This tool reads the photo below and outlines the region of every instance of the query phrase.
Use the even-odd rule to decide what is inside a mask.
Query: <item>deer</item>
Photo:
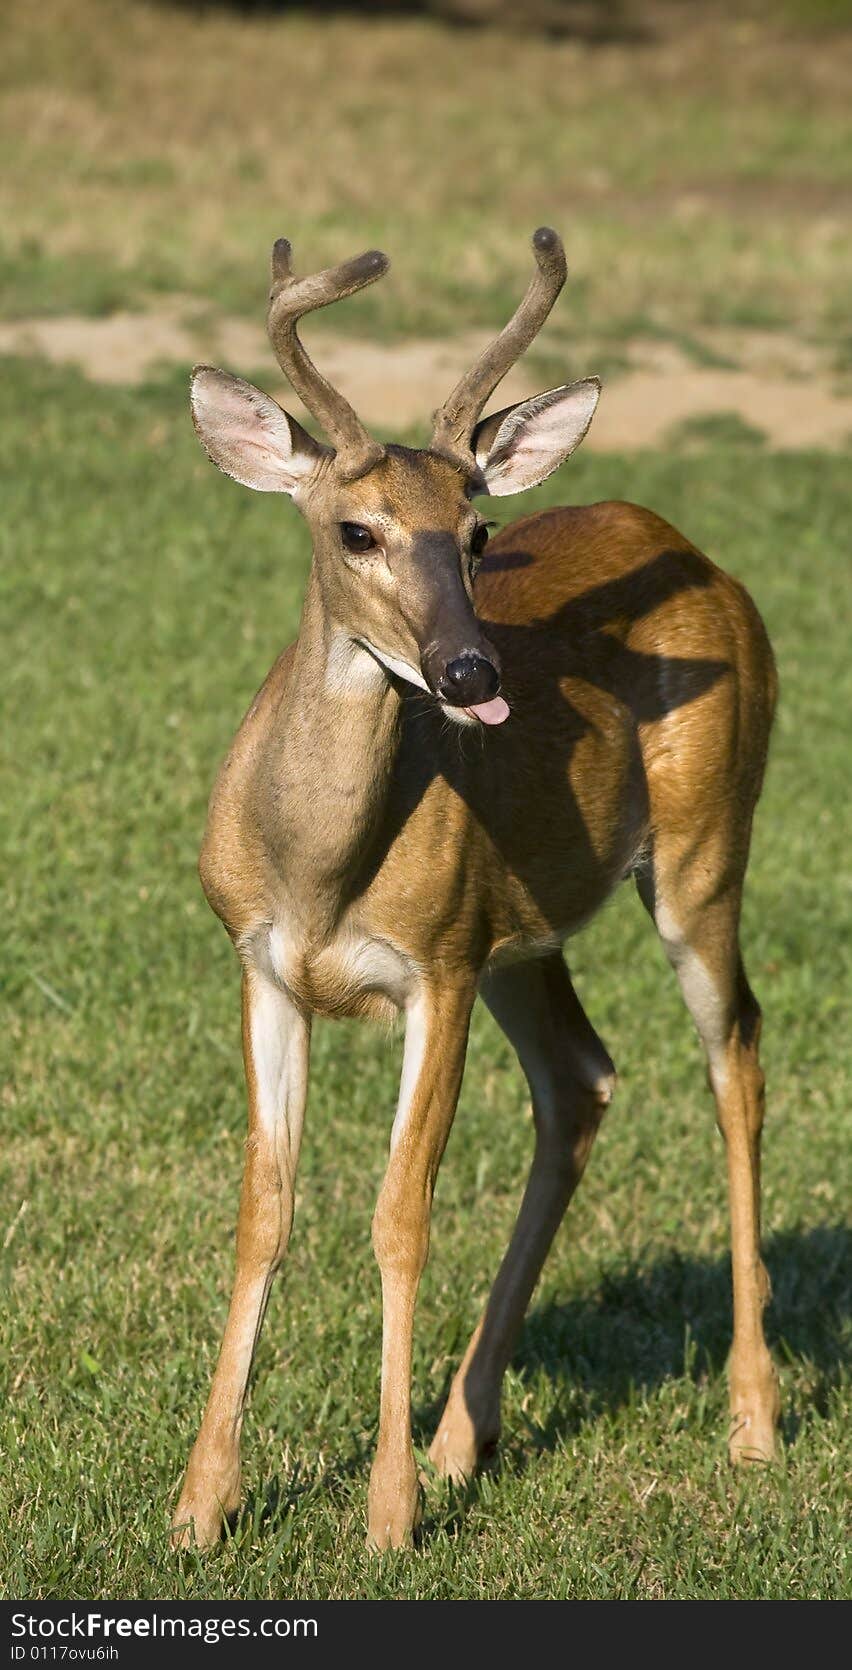
[[[583,1172],[615,1084],[615,1067],[576,995],[561,948],[625,879],[632,877],[677,979],[702,1045],[727,1159],[734,1310],[729,1375],[731,1460],[772,1460],[780,1394],[762,1323],[770,1288],[760,1249],[760,1151],[765,1087],[758,1054],[761,1014],[741,960],[739,921],[754,809],[761,789],[777,687],[773,656],[761,617],[746,590],[654,512],[622,501],[541,510],[490,535],[475,501],[530,490],[551,475],[584,439],[600,397],[598,378],[577,379],[482,417],[496,387],[543,327],[568,275],[561,238],[546,226],[533,234],[533,278],[514,315],[447,396],[426,449],[376,442],[345,397],[316,369],[297,332],[301,318],[358,292],[385,274],[390,262],[377,250],[306,277],[294,276],[288,240],[274,244],[267,331],[280,368],[327,440],[318,440],[271,398],[239,377],[205,365],[192,372],[191,411],[200,443],[221,471],[252,490],[288,494],[307,521],[314,546],[298,636],[280,655],[247,712],[213,789],[199,867],[203,891],[239,953],[248,1123],[233,1288],[218,1363],[173,1520],[173,1544],[211,1548],[240,1508],[240,1436],[252,1362],[271,1288],[291,1235],[313,1016],[405,1021],[399,1095],[371,1231],[383,1302],[379,1429],[367,1495],[368,1548],[408,1547],[421,1520],[421,1483],[411,1435],[412,1338],[418,1287],[428,1254],[433,1190],[459,1097],[473,1003],[479,994],[516,1052],[530,1089],[535,1152],[509,1245],[449,1393],[428,1457],[447,1480],[468,1482],[499,1440],[502,1382],[548,1251]]]

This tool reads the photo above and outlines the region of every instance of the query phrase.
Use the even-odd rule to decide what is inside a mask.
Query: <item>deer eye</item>
[[[375,541],[372,534],[368,528],[362,525],[351,522],[341,522],[340,531],[343,544],[348,551],[355,553],[363,553],[374,547]]]

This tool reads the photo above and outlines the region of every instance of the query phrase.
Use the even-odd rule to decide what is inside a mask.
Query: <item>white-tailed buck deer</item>
[[[405,1016],[404,1062],[389,1159],[372,1226],[384,1305],[380,1429],[369,1489],[369,1544],[378,1549],[407,1543],[419,1516],[419,1486],[410,1433],[410,1376],[415,1299],[428,1248],[432,1193],[460,1091],[472,1007],[478,991],[517,1051],[532,1092],[537,1145],[511,1243],[457,1375],[430,1451],[437,1469],[455,1479],[469,1476],[499,1432],[501,1384],[528,1302],[613,1090],[614,1066],[576,997],[559,947],[630,874],[655,924],[703,1043],[727,1156],[733,1243],[734,1332],[730,1366],[732,1456],[770,1459],[778,1410],[777,1384],[761,1321],[769,1286],[759,1253],[759,1155],[764,1085],[758,1061],[760,1014],[741,961],[737,930],[753,813],[761,784],[776,688],[772,651],[749,595],[654,513],[619,501],[545,511],[509,526],[490,542],[474,501],[540,484],[584,438],[600,395],[597,379],[568,383],[481,420],[485,402],[545,321],[567,275],[561,240],[546,227],[534,234],[535,274],[516,315],[446,400],[426,451],[374,442],[346,401],[315,369],[296,333],[301,316],[357,291],[386,272],[387,258],[374,252],[312,277],[293,277],[287,241],[275,244],[268,325],[278,362],[332,444],[320,444],[266,395],[232,375],[202,366],[192,376],[195,429],[214,463],[245,486],[290,494],[310,524],[314,554],[298,639],[281,654],[245,718],[213,792],[200,866],[204,891],[240,953],[249,1125],[233,1292],[220,1357],[174,1520],[176,1541],[211,1545],[239,1504],[240,1434],[250,1369],[272,1281],[287,1248],[307,1087],[312,1016]]]

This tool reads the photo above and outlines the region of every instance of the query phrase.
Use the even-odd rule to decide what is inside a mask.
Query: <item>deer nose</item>
[[[467,652],[448,663],[439,683],[439,694],[452,705],[469,706],[484,703],[495,697],[500,687],[500,676],[495,666],[484,657]]]

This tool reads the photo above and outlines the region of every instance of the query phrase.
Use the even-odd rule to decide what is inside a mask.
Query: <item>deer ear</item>
[[[211,460],[226,474],[254,490],[297,493],[328,452],[275,402],[248,382],[212,367],[200,366],[193,370],[190,395],[193,420],[198,437]]]
[[[587,432],[598,402],[601,384],[597,378],[589,378],[548,391],[487,417],[474,430],[471,447],[490,495],[503,496],[533,487],[545,480],[578,446]]]

